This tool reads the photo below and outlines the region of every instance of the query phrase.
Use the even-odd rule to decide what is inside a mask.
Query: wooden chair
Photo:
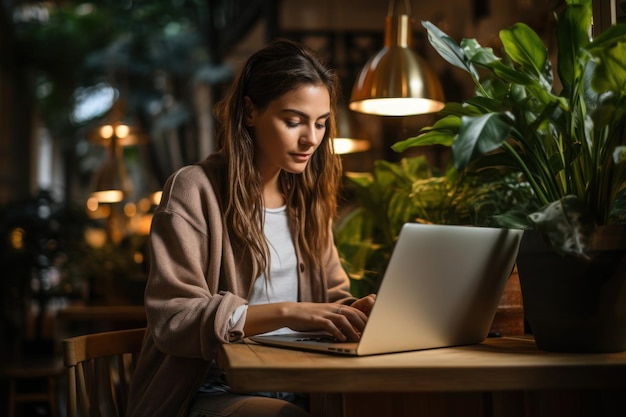
[[[63,348],[64,362],[67,372],[67,417],[96,417],[125,416],[128,397],[129,386],[137,356],[141,348],[145,329],[137,329],[121,330],[98,333],[74,337],[63,340]]]

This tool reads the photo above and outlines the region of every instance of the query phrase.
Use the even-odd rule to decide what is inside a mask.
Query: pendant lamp
[[[412,49],[412,19],[408,0],[404,0],[404,8],[402,12],[398,1],[391,0],[385,22],[385,30],[384,47],[368,61],[357,77],[352,92],[349,106],[351,110],[363,113],[385,116],[405,116],[438,112],[444,107],[444,98],[443,89],[434,70],[430,68],[426,61]]]
[[[109,113],[109,117],[112,123],[102,125],[98,128],[91,131],[88,137],[92,143],[106,147],[106,156],[100,168],[96,173],[93,181],[91,198],[100,203],[119,203],[129,196],[133,191],[133,184],[129,176],[124,162],[123,153],[123,147],[138,145],[145,143],[147,138],[144,132],[133,123],[125,120],[125,101],[119,98],[113,105]]]
[[[106,146],[106,156],[100,168],[97,172],[94,179],[93,191],[91,195],[98,203],[117,203],[122,201],[132,190],[132,185],[123,161],[122,148],[119,144],[117,136],[113,135],[108,138],[109,142]]]

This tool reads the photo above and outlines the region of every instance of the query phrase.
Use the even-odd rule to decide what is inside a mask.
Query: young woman
[[[298,331],[324,330],[341,340],[359,338],[374,301],[373,295],[357,300],[350,295],[348,277],[342,268],[332,236],[331,223],[336,213],[336,195],[341,173],[340,158],[333,153],[332,139],[335,129],[333,113],[337,92],[336,74],[324,66],[309,49],[289,41],[276,41],[251,56],[229,94],[217,107],[219,151],[198,164],[182,168],[172,175],[165,186],[161,202],[153,217],[150,242],[151,266],[145,293],[148,328],[131,387],[129,416],[301,416],[309,414],[295,404],[297,396],[286,393],[239,394],[231,392],[214,361],[220,344],[238,342],[245,336],[287,329]]]

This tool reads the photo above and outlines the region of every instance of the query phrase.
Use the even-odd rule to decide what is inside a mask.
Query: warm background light
[[[439,101],[419,98],[410,98],[389,98],[367,99],[352,103],[351,108],[355,111],[369,114],[393,116],[409,116],[417,114],[422,114],[438,112],[443,109],[444,103]]]
[[[122,124],[115,126],[115,133],[117,137],[121,139],[126,138],[129,134],[130,130],[129,126]]]
[[[120,202],[124,199],[124,195],[123,191],[111,189],[111,190],[96,191],[91,194],[91,198],[95,198],[98,202],[103,203],[116,203]]]
[[[104,139],[109,139],[113,136],[114,130],[112,125],[102,125],[99,130],[100,136]]]
[[[336,138],[334,140],[334,149],[336,154],[346,154],[366,151],[370,149],[370,141],[363,139]]]

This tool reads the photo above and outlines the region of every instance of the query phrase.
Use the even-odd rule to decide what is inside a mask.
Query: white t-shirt
[[[294,243],[289,229],[286,206],[273,209],[265,209],[264,233],[267,240],[270,253],[270,276],[268,281],[264,273],[255,281],[251,296],[249,300],[249,305],[272,303],[290,301],[295,303],[298,299],[298,289],[297,260]],[[240,306],[231,318],[231,325],[236,324],[241,317],[247,306]],[[269,332],[273,334],[292,331],[286,327]]]
[[[264,272],[255,282],[249,302],[250,305],[288,301],[297,301],[298,293],[297,258],[288,223],[286,206],[274,209],[265,209],[265,215],[264,232],[270,252],[270,279],[266,280]],[[231,391],[224,379],[223,371],[214,363],[199,391],[207,393],[221,393]],[[241,305],[230,318],[230,327],[233,328],[242,317],[248,305]],[[285,327],[266,334],[286,333],[292,331]]]

